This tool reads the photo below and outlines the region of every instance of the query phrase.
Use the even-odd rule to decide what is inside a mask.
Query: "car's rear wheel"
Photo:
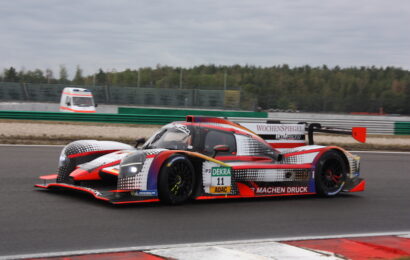
[[[194,168],[189,160],[186,156],[182,155],[175,155],[167,159],[163,165],[160,171],[158,182],[158,194],[161,202],[167,204],[175,205],[177,204],[181,204],[190,200],[193,196],[194,191],[196,182],[196,178]]]
[[[347,171],[347,167],[346,163],[338,151],[329,151],[322,155],[318,162],[316,166],[315,174],[315,178],[316,190],[319,195],[326,196],[334,196],[341,192],[346,182]]]

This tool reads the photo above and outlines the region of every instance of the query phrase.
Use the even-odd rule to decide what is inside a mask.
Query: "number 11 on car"
[[[214,167],[212,168],[211,177],[211,183],[210,192],[213,193],[222,193],[226,194],[231,192],[231,168],[229,167]]]

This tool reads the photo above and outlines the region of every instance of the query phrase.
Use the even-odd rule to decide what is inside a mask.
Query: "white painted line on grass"
[[[235,241],[208,242],[198,243],[177,244],[163,245],[139,246],[132,247],[112,248],[105,249],[85,250],[68,251],[58,252],[43,253],[0,256],[0,260],[13,259],[38,258],[56,257],[60,256],[81,255],[93,254],[112,253],[132,251],[146,251],[161,250],[177,248],[186,248],[209,247],[221,246],[223,247],[231,245],[236,247],[241,245],[243,246],[251,244],[260,245],[264,243],[273,243],[291,241],[310,240],[343,238],[350,237],[348,238],[375,236],[399,236],[410,237],[410,231],[405,231],[401,232],[389,232],[367,233],[345,234],[337,235],[315,236],[289,237],[266,239],[239,240]]]

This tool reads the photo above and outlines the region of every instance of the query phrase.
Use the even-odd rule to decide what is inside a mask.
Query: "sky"
[[[83,70],[85,75],[93,74],[101,67],[104,71],[132,69],[165,65],[187,68],[202,64],[229,65],[250,65],[266,67],[287,64],[292,67],[305,65],[334,67],[371,66],[381,67],[392,66],[410,69],[410,1],[400,0],[197,0],[36,0],[15,0],[11,1],[0,1],[0,71],[13,65],[17,70],[52,69],[57,76],[60,65],[64,65],[72,76],[78,64]]]

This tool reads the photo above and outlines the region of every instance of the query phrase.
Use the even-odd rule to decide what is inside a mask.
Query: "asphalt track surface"
[[[362,158],[361,168],[363,176],[367,181],[367,190],[363,193],[348,194],[333,198],[322,198],[314,196],[300,197],[206,201],[200,201],[180,206],[164,206],[159,204],[116,206],[97,201],[82,194],[42,191],[34,188],[33,184],[38,183],[37,176],[54,173],[61,147],[15,146],[0,146],[0,174],[1,178],[0,201],[0,256],[19,254],[25,254],[138,246],[235,240],[330,235],[376,232],[391,232],[410,231],[410,153],[390,154],[359,153]]]

